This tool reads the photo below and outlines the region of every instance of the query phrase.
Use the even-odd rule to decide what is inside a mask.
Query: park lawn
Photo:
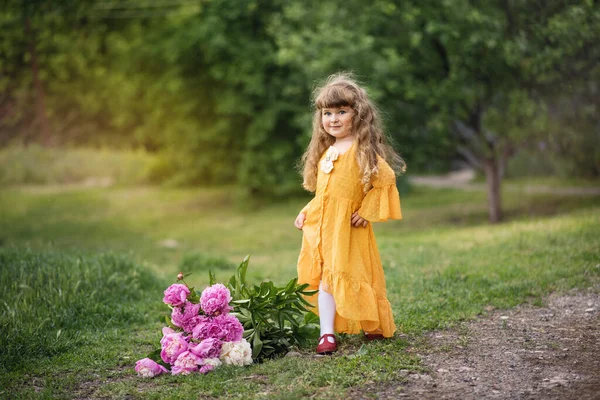
[[[248,253],[252,255],[252,277],[257,280],[269,279],[279,283],[287,282],[296,273],[295,268],[302,235],[292,225],[297,213],[310,198],[292,199],[255,210],[246,209],[234,200],[234,188],[169,189],[154,187],[83,188],[79,186],[30,186],[26,187],[5,188],[0,191],[0,244],[26,246],[41,249],[49,246],[59,249],[95,252],[111,251],[130,255],[136,261],[146,263],[163,278],[175,276],[183,258],[211,259],[197,267],[212,265],[219,279],[228,278],[235,267]],[[453,230],[457,227],[486,225],[487,211],[485,192],[413,187],[408,194],[402,196],[403,220],[374,225],[377,237],[382,240],[389,237],[404,240],[424,231]],[[556,214],[600,205],[600,196],[570,196],[539,194],[529,194],[507,189],[503,194],[506,214],[509,221]],[[205,284],[207,275],[205,271],[196,275],[194,284]],[[165,247],[164,240],[174,240],[178,247]],[[384,252],[383,257],[394,260],[398,254]]]
[[[486,225],[484,193],[416,188],[403,199],[405,221],[377,225],[377,236],[388,283],[388,294],[399,330],[395,340],[363,344],[358,337],[342,336],[342,350],[334,357],[283,358],[244,368],[224,368],[208,376],[160,377],[150,380],[135,378],[132,364],[156,346],[160,338],[161,293],[183,264],[195,273],[189,280],[200,288],[207,281],[206,264],[218,266],[217,278],[226,280],[245,253],[252,253],[248,280],[272,279],[280,284],[294,276],[300,235],[290,226],[303,200],[296,200],[255,211],[236,210],[225,190],[136,188],[97,189],[21,188],[0,193],[0,221],[2,276],[3,321],[13,321],[1,327],[16,336],[30,333],[30,342],[4,350],[0,395],[17,394],[26,397],[94,397],[185,398],[194,397],[301,398],[317,393],[316,398],[342,398],[354,387],[402,382],[401,369],[421,370],[418,353],[424,350],[423,332],[447,328],[483,313],[490,307],[504,308],[525,302],[539,303],[546,293],[596,285],[600,280],[600,209],[597,198],[505,194],[509,222],[494,226]],[[77,290],[93,291],[93,301],[65,301],[62,296],[79,299]],[[161,248],[157,243],[168,237],[180,242],[178,249]],[[87,319],[68,319],[71,312],[92,316]],[[51,316],[40,329],[40,314]],[[57,264],[64,269],[62,275],[53,270]],[[300,350],[310,354],[313,348]]]

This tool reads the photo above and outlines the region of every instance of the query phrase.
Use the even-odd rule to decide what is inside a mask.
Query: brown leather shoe
[[[334,334],[323,334],[319,339],[318,345],[316,349],[316,353],[321,354],[330,354],[336,351],[337,349],[337,342],[336,338]],[[326,337],[332,337],[334,341],[333,343],[329,342]],[[323,343],[321,343],[321,340],[323,340]]]

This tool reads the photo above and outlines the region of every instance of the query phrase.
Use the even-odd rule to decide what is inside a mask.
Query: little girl
[[[327,354],[337,350],[335,331],[356,334],[362,330],[368,339],[392,337],[396,329],[390,304],[387,298],[384,274],[371,223],[401,218],[400,202],[395,173],[390,164],[400,171],[405,169],[405,163],[386,142],[378,112],[365,91],[347,74],[341,73],[330,76],[323,86],[315,91],[315,110],[312,136],[309,146],[302,158],[303,188],[315,193],[314,198],[302,209],[295,221],[295,226],[303,231],[303,240],[298,262],[299,283],[308,283],[311,290],[319,289],[317,304],[310,298],[320,318],[321,334],[317,348],[318,354]]]

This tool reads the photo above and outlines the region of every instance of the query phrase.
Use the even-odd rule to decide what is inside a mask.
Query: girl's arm
[[[300,212],[297,217],[294,223],[294,226],[298,229],[302,230],[308,209],[309,209],[314,199],[314,197]]]
[[[378,172],[372,181],[372,188],[367,192],[357,213],[362,218],[371,222],[383,222],[389,219],[402,219],[399,194],[397,189],[395,173],[383,158],[378,157]]]
[[[301,214],[305,214],[306,215],[314,199],[314,196],[313,199],[310,200],[309,203],[306,204],[300,212]]]

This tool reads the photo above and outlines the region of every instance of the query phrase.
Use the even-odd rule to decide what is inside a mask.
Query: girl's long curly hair
[[[383,157],[397,174],[404,172],[406,168],[405,162],[394,150],[384,132],[378,110],[369,98],[365,90],[361,88],[350,73],[341,72],[328,77],[324,84],[314,90],[314,108],[313,125],[311,141],[300,162],[303,178],[303,187],[310,192],[315,192],[318,172],[318,163],[325,150],[335,143],[335,138],[327,133],[322,124],[322,112],[323,108],[351,107],[354,112],[352,120],[352,134],[357,144],[357,161],[362,172],[361,181],[365,192],[370,189],[372,176],[377,174],[378,170],[377,156]]]

